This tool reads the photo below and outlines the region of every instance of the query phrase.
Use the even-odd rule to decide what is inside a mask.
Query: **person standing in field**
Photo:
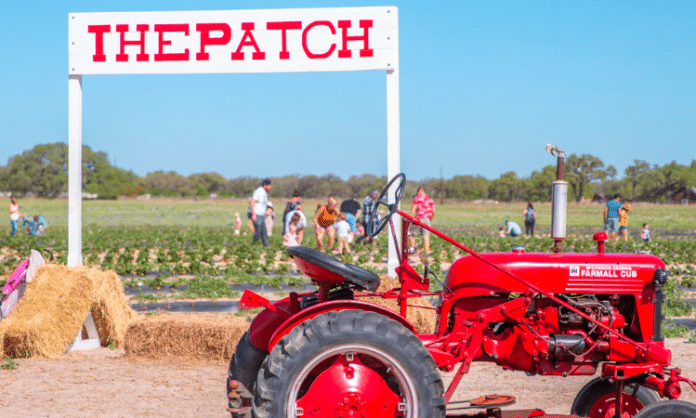
[[[534,236],[534,231],[536,215],[534,207],[532,203],[528,202],[527,208],[523,212],[525,228],[525,234]]]
[[[267,178],[262,181],[261,186],[254,191],[249,203],[249,208],[251,212],[251,219],[254,225],[254,232],[253,243],[261,239],[264,246],[268,248],[268,236],[265,221],[265,215],[268,202],[268,193],[272,187],[271,180]]]
[[[357,220],[360,216],[362,212],[360,204],[354,196],[353,198],[345,200],[341,203],[340,212],[346,214],[346,220],[350,226],[351,233],[349,237],[349,242],[352,242],[352,237],[356,234],[357,228]]]
[[[631,210],[631,203],[626,203],[619,211],[619,233],[623,238],[625,242],[628,242],[628,228],[627,230],[628,222],[628,215]]]
[[[649,226],[646,222],[642,225],[642,229],[640,237],[643,241],[644,242],[649,242],[650,240],[650,233]]]
[[[611,242],[618,242],[619,236],[618,237],[619,227],[619,210],[622,206],[620,202],[621,198],[621,194],[616,194],[613,199],[608,201],[604,209],[604,226],[606,232],[611,232]]]
[[[18,228],[19,221],[22,216],[20,212],[20,208],[17,202],[16,197],[12,197],[11,202],[9,206],[10,221],[12,230],[12,235],[16,235]]]
[[[285,235],[286,229],[286,225],[288,222],[288,214],[295,210],[302,210],[300,199],[300,194],[299,190],[295,189],[293,193],[293,196],[290,200],[286,202],[286,206],[283,215],[282,221],[283,225],[283,229],[282,234]]]
[[[337,248],[337,252],[339,255],[343,255],[344,248],[346,254],[351,254],[351,250],[349,244],[349,238],[352,232],[349,224],[346,219],[348,215],[344,212],[340,212],[338,216],[339,221],[336,224],[337,242],[338,240]]]
[[[239,212],[235,212],[235,219],[234,234],[236,235],[240,235],[241,228],[242,222],[240,217]]]
[[[376,189],[372,189],[368,194],[363,201],[362,219],[362,223],[364,230],[364,235],[368,243],[372,243],[374,238],[369,236],[376,230],[379,220],[377,216],[373,219],[373,214],[377,207],[377,201],[379,197],[379,193]]]
[[[267,233],[268,236],[272,236],[272,232],[276,215],[272,202],[269,201],[267,204],[267,209],[265,215],[265,221]]]
[[[411,210],[410,215],[425,225],[429,226],[431,225],[431,221],[435,213],[435,205],[433,199],[426,194],[423,186],[419,186],[415,197],[414,198]],[[427,256],[430,252],[430,242],[429,238],[430,232],[426,229],[411,223],[410,230],[409,244],[411,248],[415,248],[415,235],[419,234],[423,237],[424,253]]]
[[[315,227],[317,249],[323,252],[323,240],[324,232],[328,237],[328,249],[332,250],[334,245],[336,233],[335,225],[334,225],[339,211],[337,209],[337,202],[333,197],[329,197],[327,205],[319,205],[313,219]]]

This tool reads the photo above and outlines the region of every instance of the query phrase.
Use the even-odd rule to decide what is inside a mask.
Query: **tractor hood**
[[[651,282],[656,269],[665,267],[664,261],[655,256],[639,254],[565,254],[527,253],[523,251],[516,251],[512,253],[480,253],[482,258],[550,293],[641,294],[646,284]],[[495,293],[514,293],[527,291],[527,287],[517,280],[472,256],[468,255],[454,262],[448,272],[446,279],[446,286],[454,292],[463,291],[470,295],[489,295]]]

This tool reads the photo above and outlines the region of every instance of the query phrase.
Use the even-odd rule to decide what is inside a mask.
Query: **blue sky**
[[[8,158],[41,143],[67,141],[68,114],[67,37],[69,12],[200,10],[372,6],[394,5],[399,8],[400,48],[401,168],[411,180],[443,176],[474,174],[492,179],[510,170],[523,177],[556,161],[543,148],[550,141],[569,153],[591,154],[616,167],[620,173],[637,158],[662,166],[674,160],[687,165],[696,157],[696,1],[393,1],[389,2],[279,1],[121,1],[44,1],[6,2],[0,15],[0,45],[4,45],[0,68],[0,164],[5,165]],[[112,163],[141,175],[158,170],[174,170],[183,175],[213,171],[228,177],[334,173],[344,178],[365,173],[386,175],[386,78],[384,72],[343,73],[83,76],[83,143],[110,156]]]

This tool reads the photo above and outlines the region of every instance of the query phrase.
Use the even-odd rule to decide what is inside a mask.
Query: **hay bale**
[[[79,266],[77,272],[83,271],[85,275],[91,279],[94,286],[92,296],[93,302],[91,308],[92,315],[99,335],[102,346],[114,345],[118,347],[123,347],[128,326],[131,322],[137,318],[137,313],[130,308],[129,301],[123,291],[123,286],[120,279],[114,271],[102,271]]]
[[[114,272],[105,272],[85,267],[70,267],[49,264],[40,268],[32,282],[28,283],[25,295],[19,302],[9,317],[0,324],[0,355],[12,357],[59,357],[72,342],[83,325],[84,319],[91,310],[102,345],[110,345],[123,346],[127,326],[136,316],[123,292],[120,280]]]
[[[158,359],[169,357],[181,357],[202,360],[229,360],[236,347],[237,343],[243,334],[249,327],[249,322],[245,319],[229,315],[191,313],[174,315],[168,314],[143,317],[130,325],[126,334],[125,343],[126,356],[143,357]]]
[[[70,272],[66,266],[48,265],[41,268],[32,282],[28,284],[24,296],[18,303],[10,315],[0,325],[0,335],[3,348],[3,356],[15,358],[20,357],[41,357],[56,358],[63,354],[66,348],[74,339],[83,322],[92,303],[93,284],[91,280],[84,275]]]
[[[413,324],[419,334],[427,333],[434,333],[437,319],[437,315],[432,304],[426,299],[422,297],[420,298],[410,298],[407,302],[408,309],[407,314],[407,320]],[[386,299],[378,297],[361,297],[357,299],[385,307],[398,313],[400,312],[399,304],[397,299]],[[391,278],[386,275],[380,275],[381,284],[377,291],[382,292],[395,288],[399,288],[400,284],[397,278]]]

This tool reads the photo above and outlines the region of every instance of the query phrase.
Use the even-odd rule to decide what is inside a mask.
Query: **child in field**
[[[235,219],[234,234],[236,235],[240,235],[241,227],[242,222],[240,216],[238,212],[235,212]]]
[[[644,242],[649,242],[650,240],[650,233],[649,226],[646,222],[642,225],[642,229],[640,237]]]
[[[286,231],[284,238],[283,245],[289,247],[294,246],[298,246],[299,244],[297,240],[298,225],[301,217],[297,212],[291,218],[287,226]]]
[[[346,221],[347,217],[346,213],[341,212],[338,216],[339,221],[336,224],[336,230],[338,243],[337,250],[338,254],[342,255],[344,248],[347,254],[352,254],[349,245],[349,238],[352,232],[351,229],[350,224]]]
[[[265,219],[264,219],[266,226],[267,235],[270,236],[272,235],[273,226],[276,215],[272,202],[268,201],[270,202],[267,202],[267,209],[265,215]]]
[[[631,203],[626,203],[619,211],[619,235],[622,236],[625,242],[628,242],[628,228],[627,230],[628,222],[628,215],[631,210]]]

